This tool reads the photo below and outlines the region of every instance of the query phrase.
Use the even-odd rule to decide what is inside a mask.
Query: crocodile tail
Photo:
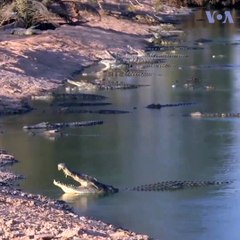
[[[140,185],[135,187],[130,188],[126,188],[125,190],[132,191],[171,191],[184,189],[191,188],[209,186],[229,184],[233,182],[231,181],[165,181],[163,182],[159,182],[151,184]]]
[[[193,102],[183,102],[181,103],[167,104],[161,106],[164,107],[174,107],[183,106],[187,106],[197,104]]]

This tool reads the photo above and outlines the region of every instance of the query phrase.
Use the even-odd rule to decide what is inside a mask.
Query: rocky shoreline
[[[28,194],[10,187],[2,186],[0,188],[0,211],[1,215],[0,220],[0,238],[4,239],[79,239],[130,239],[134,240],[141,239],[151,239],[145,235],[141,235],[118,228],[111,225],[108,225],[100,221],[94,220],[74,214],[64,202],[51,200],[43,196],[39,195]]]

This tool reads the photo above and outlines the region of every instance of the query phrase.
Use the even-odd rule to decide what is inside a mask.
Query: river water
[[[240,161],[239,157],[240,135],[240,119],[193,119],[182,116],[193,111],[216,112],[240,112],[240,63],[239,59],[240,49],[240,37],[237,13],[233,13],[235,24],[208,23],[203,12],[198,12],[193,16],[188,18],[183,24],[185,45],[194,47],[194,41],[200,38],[212,39],[214,42],[204,43],[201,50],[180,50],[178,54],[187,54],[188,58],[172,58],[167,61],[173,67],[167,68],[151,68],[147,70],[153,74],[151,77],[138,78],[139,82],[150,86],[132,90],[99,91],[95,93],[107,96],[107,101],[114,104],[103,108],[127,110],[132,113],[117,115],[82,114],[54,114],[50,111],[42,112],[46,105],[39,102],[35,104],[38,110],[26,115],[1,118],[1,125],[7,130],[0,138],[0,145],[15,155],[21,162],[12,167],[13,171],[25,175],[26,179],[20,182],[20,187],[24,190],[66,200],[81,214],[92,217],[139,232],[148,234],[156,239],[167,240],[183,239],[187,240],[224,239],[239,240],[240,202],[239,184],[240,180]],[[234,180],[233,184],[170,192],[121,192],[114,195],[99,198],[63,196],[61,191],[52,184],[54,178],[64,182],[68,182],[57,169],[57,163],[64,162],[77,171],[88,173],[103,182],[118,187],[126,187],[166,180]],[[67,135],[52,141],[39,135],[32,136],[25,133],[22,129],[23,125],[47,121],[55,121],[104,120],[104,125],[85,128],[64,130]],[[196,76],[207,85],[211,85],[216,88],[210,92],[203,89],[192,90],[182,87],[183,82]],[[165,108],[160,110],[145,109],[147,105],[153,103],[174,103],[176,102],[194,102],[198,104],[188,107]],[[181,85],[173,89],[171,86],[176,79]],[[130,76],[127,81],[133,81]]]

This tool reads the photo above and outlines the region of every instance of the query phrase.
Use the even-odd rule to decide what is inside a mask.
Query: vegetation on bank
[[[77,25],[82,23],[88,21],[89,15],[96,16],[100,19],[101,17],[100,11],[102,12],[106,12],[105,5],[115,6],[116,10],[115,12],[119,12],[123,11],[123,15],[125,16],[133,17],[135,13],[135,7],[144,5],[137,0],[126,0],[120,3],[117,0],[116,2],[99,0],[5,0],[0,0],[0,26],[1,26],[13,23],[17,27],[23,27],[27,28],[33,26],[42,29],[42,30],[51,28],[55,28],[62,24],[66,24]]]
[[[41,25],[45,24],[52,25],[52,27],[56,27],[60,24],[65,23],[73,24],[77,22],[82,20],[80,12],[83,11],[88,11],[95,15],[99,14],[97,8],[101,8],[101,4],[98,0],[94,1],[84,2],[84,3],[80,0],[6,0],[0,0],[0,25],[5,25],[10,23],[15,22],[17,26],[27,27]]]

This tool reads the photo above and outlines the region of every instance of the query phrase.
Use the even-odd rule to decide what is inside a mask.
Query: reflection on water
[[[93,201],[97,201],[98,198],[100,198],[96,195],[84,195],[80,196],[76,194],[70,194],[64,193],[60,198],[60,199],[69,203],[74,204],[74,207],[78,209],[83,209],[81,210],[86,211],[91,203]]]
[[[239,240],[239,214],[240,208],[238,203],[240,199],[239,188],[240,165],[239,158],[240,128],[239,119],[193,119],[182,116],[192,111],[215,112],[240,112],[239,106],[240,102],[239,95],[240,83],[239,60],[240,44],[214,44],[215,40],[219,42],[238,42],[240,38],[237,28],[238,24],[210,24],[206,21],[197,21],[191,19],[183,25],[186,31],[185,38],[188,46],[195,46],[194,41],[200,38],[213,39],[212,43],[204,43],[199,50],[178,50],[182,54],[189,54],[188,58],[182,59],[170,58],[171,68],[149,68],[154,76],[140,79],[140,84],[148,84],[152,86],[131,90],[101,91],[113,105],[105,108],[126,110],[132,113],[121,115],[75,114],[56,114],[47,113],[43,114],[41,108],[43,104],[38,103],[39,110],[27,115],[19,117],[9,117],[1,119],[1,123],[6,129],[6,133],[0,137],[0,145],[13,153],[21,162],[13,167],[14,171],[25,175],[27,179],[21,182],[21,187],[25,190],[63,199],[71,203],[79,213],[91,216],[140,232],[146,233],[154,237],[165,240],[183,239],[188,240],[216,239],[221,240]],[[118,187],[127,187],[164,180],[235,180],[234,184],[173,192],[124,192],[100,198],[74,197],[63,195],[52,183],[53,179],[59,179],[63,178],[62,174],[56,170],[59,162],[66,162],[70,168],[97,177],[100,181]],[[99,120],[103,120],[105,125],[79,129],[66,129],[63,136],[59,137],[52,141],[39,135],[28,135],[22,131],[21,126],[42,121],[56,121]],[[193,77],[197,77],[209,85],[213,85],[216,90],[210,91],[179,88],[172,89],[172,84],[177,80],[183,82]],[[166,108],[159,110],[152,110],[144,108],[151,103],[174,103],[176,102],[197,102],[198,104],[187,107]],[[204,18],[204,13],[199,12],[197,18]],[[224,58],[212,58],[223,54]],[[68,178],[63,181],[73,183]],[[214,66],[208,69],[201,66]],[[215,66],[232,66],[225,68]],[[187,66],[197,66],[191,69]],[[135,79],[128,76],[129,80]]]

